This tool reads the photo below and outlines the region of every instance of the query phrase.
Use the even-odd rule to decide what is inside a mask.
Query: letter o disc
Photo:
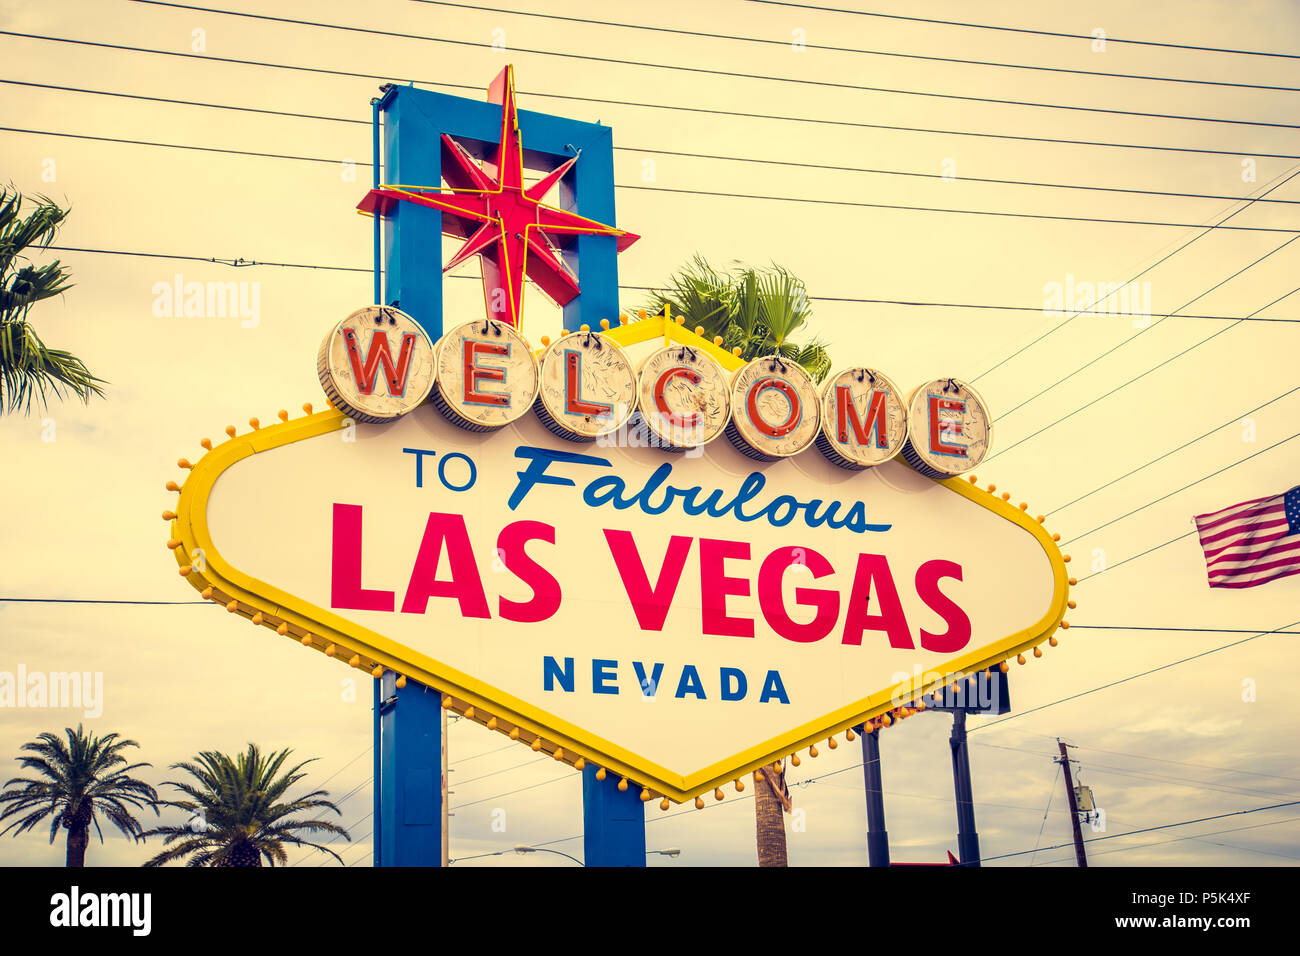
[[[433,344],[426,332],[408,315],[393,307],[375,305],[358,309],[334,326],[324,339],[318,351],[317,366],[319,379],[331,405],[355,421],[365,423],[381,423],[393,421],[412,411],[426,401],[434,385],[435,369]]]
[[[437,377],[433,392],[433,403],[450,422],[470,431],[492,431],[517,420],[530,409],[537,395],[539,382],[538,366],[529,346],[510,325],[494,320],[478,320],[457,326],[444,334],[435,347]]]
[[[825,384],[821,398],[822,419],[817,441],[818,450],[833,464],[849,470],[859,470],[881,464],[897,455],[902,449],[907,437],[907,399],[890,379],[878,370],[866,367],[845,369]],[[859,428],[865,432],[865,442],[859,432]]]
[[[984,402],[970,385],[957,379],[943,378],[921,385],[912,393],[908,403],[908,437],[902,453],[906,461],[919,473],[936,480],[959,475],[977,466],[984,458],[991,442],[992,422]]]
[[[654,352],[643,363],[638,376],[638,406],[644,423],[650,434],[671,449],[683,450],[708,444],[725,430],[730,412],[729,387],[726,374],[718,363],[698,347],[674,345]]]
[[[538,417],[551,432],[570,441],[586,442],[619,429],[628,421],[635,407],[637,386],[636,373],[623,350],[610,339],[596,332],[575,332],[552,342],[542,354],[539,361],[541,386],[534,407]]]
[[[820,396],[804,369],[792,361],[775,356],[766,356],[751,361],[736,372],[731,384],[731,400],[734,412],[727,427],[727,435],[738,450],[754,460],[770,461],[792,456],[806,449],[817,438],[821,417]]]

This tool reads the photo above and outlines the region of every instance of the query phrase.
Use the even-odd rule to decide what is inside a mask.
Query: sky
[[[1066,38],[732,0],[609,4],[540,0],[499,10],[411,1],[221,4],[219,8],[417,36],[396,37],[123,0],[0,2],[0,181],[72,206],[58,244],[76,285],[32,316],[46,344],[71,350],[109,383],[106,397],[1,418],[0,670],[102,672],[103,713],[0,707],[0,761],[40,733],[78,723],[138,740],[150,783],[177,778],[169,766],[204,749],[293,748],[340,803],[353,842],[338,845],[345,865],[370,865],[370,687],[349,670],[205,606],[49,603],[41,599],[192,601],[164,544],[176,458],[199,456],[199,437],[323,399],[313,361],[323,334],[371,297],[369,222],[353,212],[370,177],[369,101],[385,78],[476,97],[506,63],[514,63],[521,107],[613,126],[619,225],[643,237],[618,260],[624,286],[658,286],[696,252],[717,264],[778,262],[804,279],[814,304],[810,332],[827,342],[837,366],[868,363],[909,384],[952,373],[977,385],[995,418],[991,457],[977,472],[1049,518],[1081,579],[1061,646],[1011,673],[1012,715],[971,719],[971,761],[981,848],[990,865],[1073,865],[1056,738],[1074,744],[1077,773],[1106,812],[1106,831],[1087,833],[1093,865],[1284,865],[1300,859],[1298,806],[1123,836],[1127,832],[1300,800],[1296,760],[1300,577],[1238,591],[1209,590],[1190,517],[1298,485],[1297,296],[1271,303],[1296,289],[1299,176],[1295,92],[1230,85],[1300,87],[1300,6],[1289,2],[873,2],[855,9],[1068,34]],[[451,856],[467,866],[565,864],[559,856],[508,852],[520,843],[581,855],[580,775],[463,721],[448,732],[453,774]],[[883,734],[886,817],[895,860],[938,861],[957,846],[945,718],[926,713]],[[844,745],[793,771],[796,814],[787,818],[792,865],[862,865],[866,859],[860,750]],[[682,850],[653,866],[754,865],[753,811],[745,798],[649,814],[647,846]],[[182,281],[242,281],[254,317],[166,314],[158,289]],[[1149,324],[1057,296],[1084,283],[1124,283],[1140,275],[1130,311],[1150,311]],[[64,848],[39,834],[0,839],[0,864],[61,865]],[[87,851],[90,865],[137,865],[157,850],[109,833]],[[560,314],[534,289],[527,295],[524,328],[531,338],[560,330]],[[913,59],[884,53],[1207,81],[1195,84]],[[447,315],[482,310],[478,282],[448,281]],[[1116,38],[1291,55],[1273,57],[1121,43]],[[212,258],[343,269],[221,265]],[[1017,185],[1006,181],[1098,186],[1112,191]],[[639,308],[645,293],[628,289],[623,307]]]

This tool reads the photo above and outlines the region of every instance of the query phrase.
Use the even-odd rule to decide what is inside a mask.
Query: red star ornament
[[[467,240],[443,269],[444,273],[477,255],[480,259],[487,316],[520,327],[525,276],[532,281],[560,307],[572,301],[581,291],[577,278],[561,258],[559,245],[575,235],[615,236],[619,253],[641,237],[541,202],[578,161],[578,155],[551,171],[532,187],[524,187],[522,145],[517,116],[513,66],[506,66],[487,89],[487,101],[502,105],[502,128],[494,163],[479,164],[469,152],[447,134],[442,135],[442,174],[451,191],[385,185],[370,190],[357,207],[364,213],[384,215],[400,200],[430,207],[443,212],[443,233]]]

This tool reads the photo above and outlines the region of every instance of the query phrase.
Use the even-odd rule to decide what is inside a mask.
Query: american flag
[[[1210,587],[1246,588],[1300,573],[1300,485],[1282,494],[1258,498],[1194,518],[1205,557]]]

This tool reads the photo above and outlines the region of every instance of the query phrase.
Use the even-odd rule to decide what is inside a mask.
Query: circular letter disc
[[[551,343],[542,354],[539,361],[541,385],[535,409],[539,418],[554,434],[572,441],[589,441],[620,428],[632,414],[636,397],[636,374],[625,353],[610,339],[596,332],[574,332]]]
[[[733,414],[727,429],[728,436],[741,453],[758,460],[774,460],[795,455],[807,448],[817,436],[821,417],[820,399],[814,385],[802,367],[792,361],[775,356],[765,356],[753,360],[737,371],[732,381],[731,394]]]
[[[992,422],[983,401],[970,385],[957,379],[945,378],[930,382],[917,388],[909,398],[908,421],[908,438],[903,451],[904,457],[917,472],[932,478],[940,479],[959,475],[977,466],[985,457],[991,440]]]
[[[858,470],[883,463],[898,454],[906,441],[908,416],[906,399],[891,380],[878,370],[866,367],[845,369],[828,381],[823,389],[821,398],[822,420],[817,442],[818,448],[830,462],[846,469]]]
[[[532,405],[538,392],[539,378],[537,363],[528,345],[511,326],[496,320],[479,320],[454,327],[443,335],[435,347],[437,378],[433,393],[434,404],[449,421],[469,431],[488,431],[502,427],[520,418]]]
[[[334,326],[321,344],[317,360],[318,376],[331,404],[357,422],[380,423],[392,421],[410,412],[426,401],[434,384],[435,370],[433,343],[421,327],[409,316],[395,308],[376,305],[356,310]]]
[[[672,447],[680,449],[702,446],[717,437],[726,428],[729,412],[729,389],[726,374],[716,361],[699,349],[681,345],[673,345],[652,353],[641,366],[638,383],[638,406],[645,424],[652,435]]]

